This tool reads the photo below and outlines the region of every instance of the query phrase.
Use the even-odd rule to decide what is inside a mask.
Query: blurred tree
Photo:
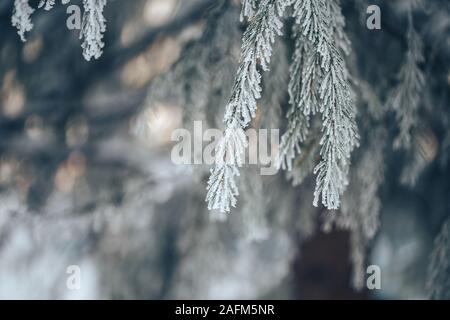
[[[316,283],[329,293],[321,295],[287,281],[296,270],[301,285],[318,263],[310,245],[322,250],[328,240],[320,233],[343,228],[350,236],[334,235],[342,249],[349,247],[353,287],[361,290],[365,283],[365,267],[370,263],[382,265],[382,274],[398,276],[383,262],[388,253],[403,247],[402,273],[415,268],[415,280],[405,280],[400,289],[384,288],[384,297],[426,297],[423,262],[431,252],[431,240],[449,215],[449,167],[450,5],[446,0],[352,1],[334,1],[248,0],[240,1],[214,0],[141,0],[131,1],[82,0],[69,2],[84,9],[81,31],[66,29],[67,1],[9,0],[0,3],[0,297],[78,298],[190,298],[331,297],[355,296],[332,288],[334,282],[340,289],[347,274]],[[281,159],[288,176],[259,176],[256,166],[244,166],[240,161],[215,167],[209,186],[210,208],[226,211],[237,204],[232,215],[215,210],[209,213],[204,200],[210,167],[206,165],[176,166],[170,162],[170,134],[179,126],[190,128],[194,120],[202,120],[205,127],[238,130],[238,137],[248,128],[282,128]],[[435,284],[449,282],[445,242],[449,228],[443,227],[428,271],[434,299],[446,297],[448,288]],[[67,266],[80,265],[83,276],[81,291],[69,291],[64,286]],[[382,8],[382,30],[366,29],[366,8],[373,3]],[[213,177],[229,173],[230,190]],[[341,259],[324,259],[325,271],[333,261],[342,266]],[[242,165],[240,180],[233,181],[238,167]],[[308,248],[303,260],[297,248]],[[348,251],[329,249],[330,256]],[[325,208],[312,206],[320,198]],[[241,195],[240,203],[235,203],[238,189]]]

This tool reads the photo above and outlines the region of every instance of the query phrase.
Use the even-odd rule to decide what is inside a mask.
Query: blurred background
[[[450,233],[441,227],[450,214],[450,181],[449,168],[450,10],[448,0],[428,1],[413,7],[415,27],[423,42],[425,61],[419,66],[425,76],[413,149],[405,153],[392,147],[398,129],[395,117],[385,103],[398,82],[396,77],[408,51],[408,11],[413,1],[341,1],[353,52],[347,60],[357,93],[358,118],[362,139],[351,169],[351,183],[342,206],[350,220],[332,225],[331,212],[312,206],[315,176],[301,171],[260,177],[257,165],[243,169],[239,180],[241,193],[238,206],[228,217],[208,212],[204,198],[209,165],[176,165],[171,162],[172,132],[178,128],[191,128],[194,120],[202,120],[205,128],[223,128],[222,117],[238,65],[245,22],[240,22],[240,0],[108,0],[104,13],[107,23],[103,56],[88,63],[83,57],[78,31],[66,29],[67,7],[58,1],[52,11],[36,10],[32,16],[34,27],[23,43],[11,23],[13,0],[0,2],[0,298],[7,299],[309,299],[421,299],[450,297]],[[288,104],[287,84],[293,45],[290,28],[293,22],[287,18],[284,35],[275,46],[272,68],[263,78],[264,93],[254,127],[285,129]],[[365,285],[366,267],[372,264],[381,267],[382,290],[368,290]],[[371,3],[381,6],[382,30],[366,29],[366,9]],[[68,266],[80,266],[82,282],[78,291],[67,288]],[[368,236],[365,226],[375,222],[377,232]],[[82,0],[70,2],[82,8]],[[39,1],[29,1],[34,9]]]

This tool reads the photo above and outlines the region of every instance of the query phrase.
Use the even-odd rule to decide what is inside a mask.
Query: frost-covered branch
[[[291,107],[287,115],[288,121],[288,125],[287,132],[283,135],[280,147],[278,168],[292,170],[292,163],[297,155],[301,152],[300,144],[305,141],[309,131],[309,120],[310,114],[315,114],[318,106],[315,87],[317,84],[317,73],[316,68],[318,68],[315,59],[315,53],[310,46],[307,40],[299,33],[299,29],[295,26],[294,33],[296,38],[294,56],[290,71],[289,93]]]
[[[301,58],[301,52],[297,51],[294,58],[293,72],[290,89],[291,95],[291,103],[295,103],[290,112],[290,122],[287,134],[283,137],[280,154],[284,159],[280,166],[290,168],[295,155],[299,151],[299,145],[305,138],[307,131],[307,117],[317,112],[322,113],[322,131],[323,135],[320,141],[321,148],[320,152],[321,160],[314,170],[317,175],[316,187],[313,204],[317,207],[320,197],[324,206],[329,209],[337,209],[340,204],[340,197],[348,183],[347,177],[351,154],[358,142],[358,136],[355,115],[356,111],[352,99],[353,93],[348,80],[348,74],[343,55],[349,52],[349,42],[343,29],[345,24],[338,1],[310,0],[297,0],[294,5],[294,16],[299,27],[299,35],[308,42],[311,49],[306,50]],[[302,58],[305,65],[300,73],[296,65]]]
[[[82,23],[82,28],[80,32],[80,39],[82,39],[83,55],[88,62],[93,58],[97,59],[102,55],[104,46],[103,35],[106,30],[106,20],[103,15],[104,6],[105,7],[108,0],[83,0],[84,11]],[[29,4],[29,0],[15,0],[12,18],[12,25],[18,29],[18,33],[22,41],[26,42],[25,33],[31,31],[33,27],[33,24],[30,17],[35,10]],[[43,8],[44,10],[49,11],[54,7],[56,0],[40,0],[38,7],[39,9]],[[65,4],[64,0],[62,3]]]
[[[83,39],[82,47],[83,49],[83,55],[88,62],[91,58],[98,59],[102,54],[104,45],[103,38],[103,34],[106,30],[106,20],[103,15],[103,11],[106,4],[106,0],[83,0],[84,8],[85,11],[83,16],[82,27],[80,34],[80,39]]]
[[[237,190],[231,186],[235,186],[234,178],[238,173],[238,169],[243,163],[242,157],[246,147],[246,139],[244,131],[256,113],[256,102],[261,96],[261,76],[258,66],[268,72],[272,51],[272,46],[277,35],[281,35],[281,29],[283,25],[281,19],[286,7],[290,4],[290,0],[263,0],[259,4],[256,14],[251,20],[243,38],[241,60],[232,91],[231,97],[226,108],[224,120],[226,127],[224,136],[219,142],[216,149],[216,166],[211,171],[211,175],[208,184],[208,191],[206,199],[209,209],[218,209],[224,212],[230,211],[230,205],[235,207]]]
[[[33,27],[33,24],[30,18],[35,10],[30,6],[28,0],[15,0],[13,13],[12,20],[12,25],[18,29],[18,33],[22,41],[26,42],[25,33],[31,31]]]
[[[39,8],[43,8],[47,11],[51,10],[55,4],[55,0],[40,0],[38,7]]]
[[[394,142],[394,147],[397,149],[402,148],[407,150],[411,148],[412,140],[412,132],[418,121],[418,110],[421,99],[422,90],[425,84],[425,77],[419,66],[424,61],[423,52],[423,45],[420,37],[415,30],[413,25],[411,13],[410,14],[407,39],[408,43],[408,50],[406,54],[406,59],[399,72],[398,77],[399,82],[397,86],[391,94],[388,101],[388,105],[395,111],[400,131]]]
[[[256,13],[259,0],[242,0],[242,8],[240,18],[241,22],[242,21],[246,18],[252,19],[255,14]]]
[[[428,269],[427,287],[431,299],[450,299],[450,226],[450,219],[447,219],[435,241],[430,263]]]

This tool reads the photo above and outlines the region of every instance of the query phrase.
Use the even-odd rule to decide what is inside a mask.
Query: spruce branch
[[[55,4],[55,0],[40,0],[38,7],[39,8],[44,8],[44,10],[48,11],[52,9],[53,8]]]
[[[243,37],[242,52],[238,70],[232,90],[231,97],[226,108],[224,120],[226,128],[224,136],[216,147],[216,160],[215,167],[211,171],[211,176],[208,182],[208,192],[206,198],[209,209],[218,209],[222,212],[227,212],[236,205],[237,188],[234,179],[238,174],[238,168],[242,166],[241,155],[245,153],[246,144],[240,138],[245,136],[244,131],[256,114],[257,100],[261,98],[261,75],[259,65],[263,71],[268,71],[272,53],[272,46],[275,41],[276,36],[280,36],[283,24],[281,19],[287,6],[290,4],[291,0],[263,0],[259,4],[258,8]]]
[[[317,177],[313,204],[317,207],[320,197],[324,206],[329,209],[337,209],[340,204],[340,197],[346,188],[348,181],[347,175],[352,151],[358,144],[358,133],[355,119],[356,111],[352,101],[353,93],[348,79],[349,75],[344,59],[344,55],[349,53],[349,42],[344,32],[345,22],[342,16],[339,1],[329,1],[297,0],[294,4],[294,17],[299,29],[297,35],[307,41],[311,49],[303,53],[304,57],[300,57],[299,50],[295,53],[290,90],[293,106],[290,112],[290,121],[287,134],[283,137],[280,153],[282,157],[281,166],[291,168],[295,154],[300,152],[299,144],[306,138],[308,122],[306,118],[299,118],[302,114],[307,117],[319,111],[322,116],[322,137],[320,141],[321,148],[320,152],[321,160],[314,170]],[[304,66],[301,72],[297,72],[299,61],[303,61]]]
[[[394,148],[407,150],[411,149],[413,132],[418,121],[418,111],[421,100],[421,93],[425,84],[425,77],[419,66],[424,61],[423,50],[423,45],[421,40],[414,28],[411,11],[409,15],[408,34],[407,36],[408,48],[406,55],[406,59],[399,72],[398,77],[399,82],[390,95],[388,99],[388,104],[395,112],[399,127],[399,133],[394,142]]]
[[[103,15],[103,11],[106,4],[106,0],[83,0],[84,9],[85,11],[83,16],[82,27],[80,34],[80,37],[83,41],[82,45],[84,58],[90,62],[91,58],[98,59],[102,54],[104,45],[103,38],[103,34],[106,30],[106,20]]]
[[[30,6],[28,0],[15,0],[12,18],[12,25],[18,29],[18,33],[22,41],[26,42],[25,33],[31,31],[33,27],[33,24],[30,18],[35,10]]]

